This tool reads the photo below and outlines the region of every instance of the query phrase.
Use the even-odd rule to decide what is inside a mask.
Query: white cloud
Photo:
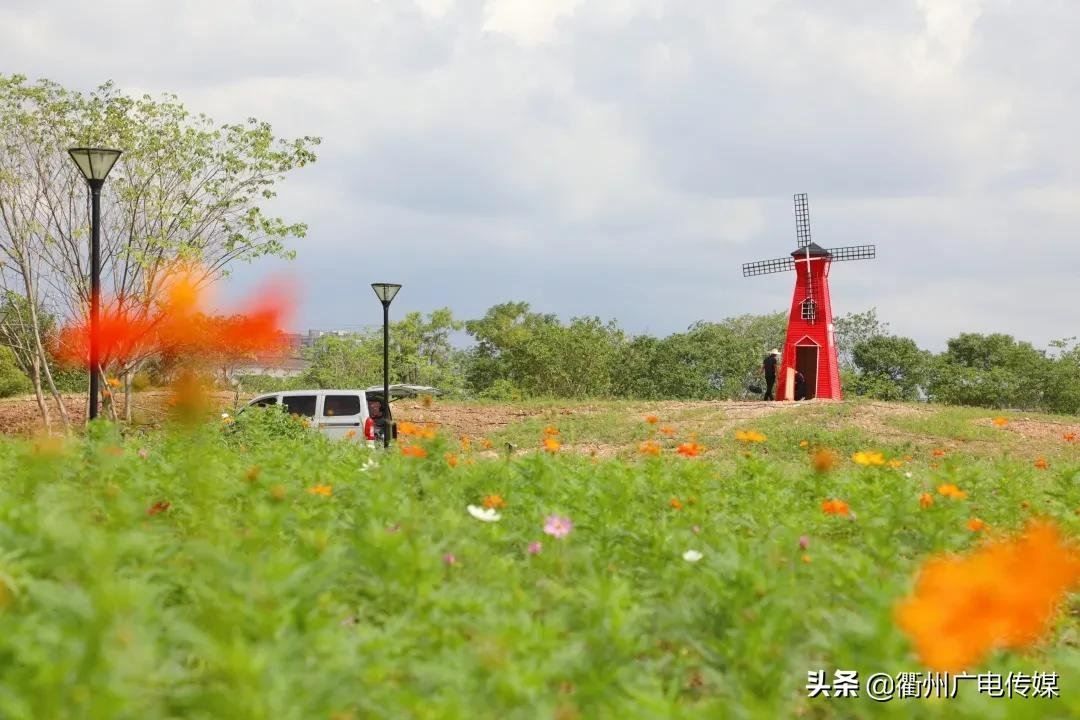
[[[843,0],[806,4],[765,0],[605,0],[411,0],[146,3],[7,0],[0,9],[0,43],[7,69],[85,89],[111,78],[129,92],[175,91],[188,106],[226,122],[259,116],[284,135],[322,135],[319,162],[290,176],[273,210],[312,227],[293,267],[310,288],[298,324],[357,323],[356,310],[318,292],[393,274],[409,283],[398,311],[449,305],[465,316],[507,299],[526,299],[546,311],[616,317],[627,329],[669,333],[694,321],[784,308],[792,290],[787,276],[742,279],[740,263],[784,255],[794,243],[791,194],[809,192],[814,237],[827,246],[877,243],[875,262],[837,264],[831,285],[838,314],[877,306],[880,318],[929,347],[975,327],[1011,333],[1039,344],[1075,332],[1080,293],[1070,275],[1078,265],[1075,157],[1080,153],[1075,127],[1080,65],[1073,62],[1073,39],[1080,34],[1080,6],[980,0],[910,0],[886,4]],[[271,266],[238,267],[239,286]],[[85,29],[104,24],[113,30],[107,43]]]

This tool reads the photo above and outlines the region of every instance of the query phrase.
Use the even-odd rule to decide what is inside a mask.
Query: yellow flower
[[[852,456],[852,460],[857,464],[864,466],[881,466],[885,464],[886,460],[882,453],[874,451],[859,451]]]
[[[492,494],[485,497],[482,502],[483,508],[496,509],[504,508],[506,504],[504,498],[500,495],[496,494]]]
[[[1002,416],[997,417],[993,418],[992,422],[995,426],[1002,427],[1006,426],[1008,423],[1008,419]]]
[[[896,469],[902,467],[904,461],[897,459],[888,460],[888,464],[891,468]]]
[[[806,440],[801,440],[798,444],[800,448],[806,448],[809,446],[809,442]]]
[[[558,451],[561,447],[561,443],[553,437],[548,436],[544,438],[543,445],[545,450],[549,452],[554,453]]]
[[[735,432],[735,439],[740,442],[749,443],[761,443],[766,441],[766,436],[759,432],[751,430],[740,430]]]

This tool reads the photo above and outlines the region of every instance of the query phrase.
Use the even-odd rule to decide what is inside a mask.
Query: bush
[[[30,392],[32,388],[29,380],[19,367],[13,352],[8,346],[0,347],[0,397],[8,397]]]
[[[251,446],[261,446],[274,443],[283,439],[295,439],[311,437],[314,442],[323,437],[320,434],[311,430],[306,420],[298,416],[287,414],[284,408],[275,405],[264,407],[249,407],[226,424],[226,434],[233,443]]]

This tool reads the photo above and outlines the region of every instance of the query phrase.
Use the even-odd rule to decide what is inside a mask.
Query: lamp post
[[[401,284],[385,283],[372,283],[372,288],[382,304],[383,310],[383,320],[384,340],[383,347],[384,409],[383,419],[384,425],[383,433],[384,437],[384,448],[388,448],[391,431],[388,417],[389,409],[389,401],[388,350],[389,346],[388,313],[390,304],[400,289]]]
[[[91,217],[91,272],[89,372],[90,376],[88,420],[93,420],[98,415],[99,383],[99,323],[100,301],[100,194],[106,178],[121,153],[121,150],[94,148],[69,148],[68,152],[86,180],[90,188],[92,200]]]

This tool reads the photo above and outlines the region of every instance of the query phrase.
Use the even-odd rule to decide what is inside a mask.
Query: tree
[[[190,114],[174,96],[133,98],[123,95],[110,83],[86,94],[68,90],[46,79],[30,84],[23,76],[0,76],[0,251],[13,261],[2,268],[5,286],[23,293],[32,309],[52,306],[63,320],[76,320],[84,316],[90,295],[87,246],[86,184],[64,150],[71,145],[112,146],[124,151],[104,188],[102,210],[102,285],[112,292],[103,301],[123,313],[153,313],[153,302],[177,262],[201,268],[200,287],[226,274],[231,263],[267,255],[291,256],[286,240],[305,236],[306,226],[265,215],[260,204],[274,197],[278,183],[292,170],[314,161],[318,138],[277,139],[268,124],[250,118],[245,123],[217,125],[206,116]],[[45,350],[39,347],[43,368]],[[130,358],[135,365],[146,358]]]
[[[841,370],[851,370],[855,369],[854,352],[855,346],[872,338],[886,335],[888,324],[880,321],[877,316],[875,307],[861,313],[850,313],[834,318],[834,341],[837,348],[838,360]]]
[[[933,399],[947,403],[988,407],[1037,409],[1044,406],[1044,393],[1050,382],[1053,365],[1044,352],[1036,349],[1030,343],[1017,341],[1011,335],[964,333],[948,341],[947,350],[938,357],[929,390]]]
[[[920,349],[914,341],[908,338],[894,336],[876,335],[859,342],[854,346],[852,354],[854,364],[858,372],[854,379],[852,390],[855,394],[886,400],[916,400],[919,396],[919,391],[927,382],[930,354]]]

